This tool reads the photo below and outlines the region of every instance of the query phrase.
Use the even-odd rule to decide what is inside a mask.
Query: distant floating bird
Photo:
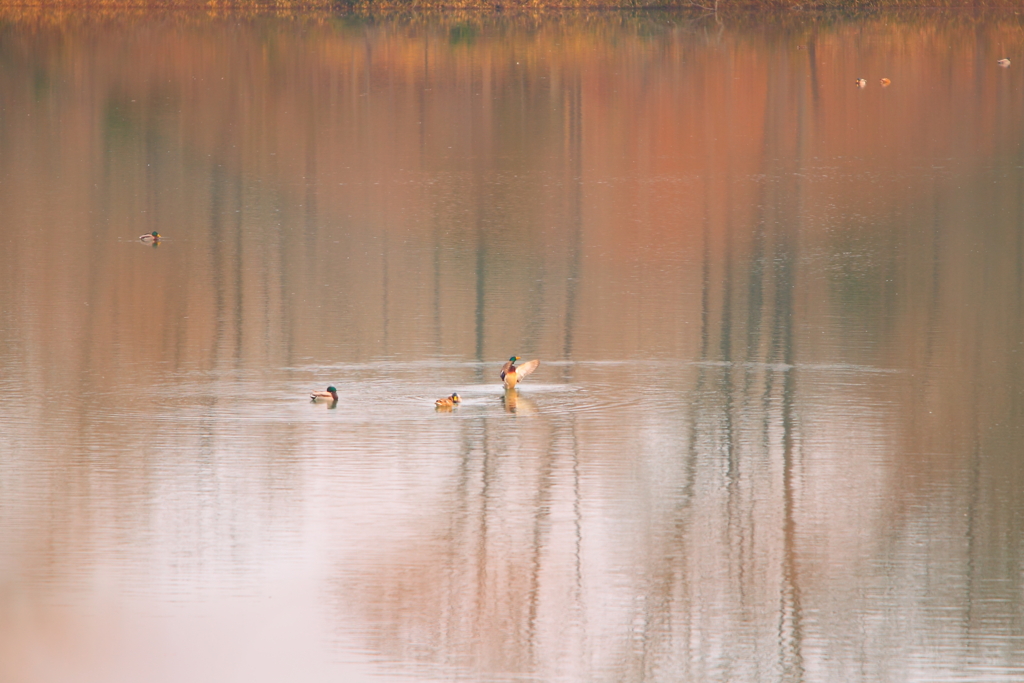
[[[144,242],[149,243],[156,242],[160,241],[161,237],[157,231],[152,232],[147,234],[141,235],[139,239]]]
[[[887,87],[891,84],[891,80],[887,78],[881,78],[880,83],[881,87]]]
[[[328,386],[325,391],[315,391],[311,392],[310,397],[312,401],[323,400],[329,400],[333,402],[338,401],[337,389],[333,386]]]
[[[1011,65],[1009,64],[1011,63],[1009,59],[1003,58],[1004,59],[999,59],[997,62],[998,65],[1005,68]]]
[[[855,82],[856,86],[860,88],[865,88],[867,84],[867,83],[866,79],[862,78],[855,80]]]
[[[525,363],[518,367],[513,364],[521,359],[517,356],[513,356],[501,367],[500,376],[506,389],[512,389],[528,375],[532,373],[539,365],[539,360],[532,360]]]
[[[435,405],[437,409],[450,410],[457,404],[461,403],[461,399],[456,392],[448,397],[436,400]]]

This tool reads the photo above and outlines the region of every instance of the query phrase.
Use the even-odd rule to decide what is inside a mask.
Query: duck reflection
[[[520,397],[517,389],[507,389],[503,395],[502,402],[507,413],[532,414],[537,412],[536,404],[530,399]]]

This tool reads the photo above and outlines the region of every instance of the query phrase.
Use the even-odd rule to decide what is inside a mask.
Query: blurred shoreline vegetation
[[[150,16],[155,12],[179,13],[184,18],[265,16],[318,19],[348,15],[370,19],[385,15],[392,19],[399,15],[442,15],[455,21],[485,21],[488,14],[507,15],[550,19],[557,15],[569,15],[578,20],[581,14],[616,12],[680,14],[728,19],[733,23],[785,22],[787,18],[841,19],[891,16],[895,19],[907,19],[906,14],[951,14],[972,21],[1011,20],[1024,24],[1024,8],[1019,0],[227,0],[0,0],[0,22],[56,24],[83,19],[120,20]]]
[[[528,32],[556,30],[576,36],[587,32],[593,40],[621,30],[647,37],[678,31],[717,35],[723,31],[760,34],[766,30],[787,35],[791,41],[803,42],[813,33],[863,21],[900,26],[916,25],[929,32],[943,26],[997,27],[1005,47],[1024,48],[1024,9],[999,3],[977,6],[969,10],[950,2],[940,8],[906,0],[824,0],[816,5],[798,5],[787,0],[720,0],[717,10],[708,11],[687,0],[645,5],[626,0],[621,4],[580,2],[577,6],[542,4],[489,5],[465,0],[428,1],[406,0],[278,0],[274,2],[198,2],[194,0],[133,0],[63,1],[29,4],[0,0],[0,33],[30,31],[63,32],[93,24],[126,25],[143,22],[199,27],[224,22],[282,20],[344,32],[388,25],[392,30],[449,34],[452,44],[469,44],[505,33],[512,26]]]

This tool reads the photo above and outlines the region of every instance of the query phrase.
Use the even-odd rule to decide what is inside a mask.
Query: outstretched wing
[[[513,365],[513,361],[506,361],[503,365],[499,373],[499,377],[503,380],[505,379],[505,376],[508,371]]]
[[[520,381],[533,372],[540,365],[540,361],[536,359],[529,361],[522,364],[516,368],[516,375]]]

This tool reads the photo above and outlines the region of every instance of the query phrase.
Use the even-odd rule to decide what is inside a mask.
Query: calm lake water
[[[7,9],[0,27],[0,679],[7,683],[434,681],[657,682],[1022,681],[1024,670],[1024,29],[1023,19],[917,15],[860,20],[600,14],[414,16],[374,19],[318,15],[38,14]],[[505,395],[497,371],[510,354],[542,361],[517,394]],[[435,412],[433,401],[456,390],[465,400],[453,412]],[[307,400],[330,383],[339,388],[336,406]],[[137,237],[154,230],[165,238],[153,247]]]

